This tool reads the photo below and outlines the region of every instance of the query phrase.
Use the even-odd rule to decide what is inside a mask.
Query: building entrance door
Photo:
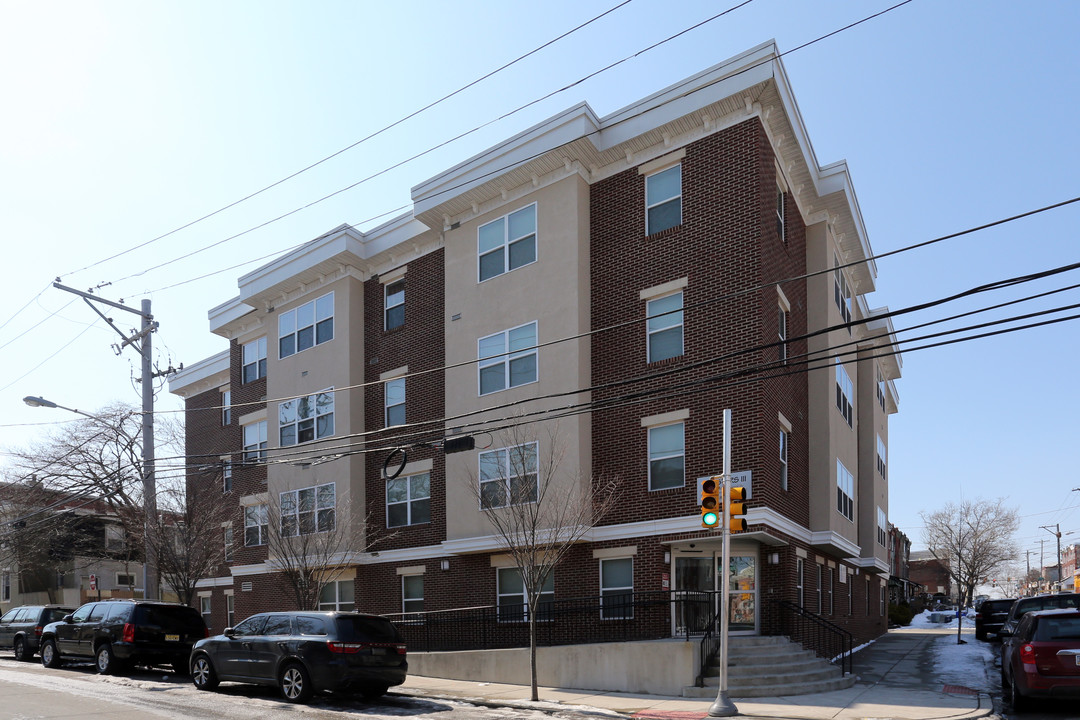
[[[710,553],[706,555],[675,556],[674,579],[673,628],[675,636],[687,634],[702,634],[715,613],[713,600],[715,587],[715,581],[713,555]]]
[[[739,554],[733,551],[729,559],[728,587],[729,599],[729,631],[733,633],[746,634],[755,634],[758,630],[758,596],[756,572],[757,566],[757,555],[747,553]],[[718,556],[717,561],[718,570],[722,561]]]

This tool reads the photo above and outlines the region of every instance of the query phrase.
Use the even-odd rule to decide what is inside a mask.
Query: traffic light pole
[[[720,669],[718,696],[708,711],[708,717],[729,717],[737,714],[738,710],[728,695],[728,652],[730,588],[730,503],[727,498],[731,480],[731,454],[732,414],[730,408],[723,411],[723,472],[721,484],[721,497],[726,498],[722,505],[722,561],[719,578],[721,597],[720,626]]]

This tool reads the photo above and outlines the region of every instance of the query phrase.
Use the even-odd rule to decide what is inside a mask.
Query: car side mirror
[[[68,614],[63,617],[62,621],[66,623],[70,623],[74,622],[73,616],[72,614]]]
[[[1003,628],[998,631],[998,636],[1002,638],[1011,637],[1014,633],[1010,630]]]
[[[233,627],[228,627],[223,630],[223,635],[227,637],[231,638],[235,636],[235,631]]]

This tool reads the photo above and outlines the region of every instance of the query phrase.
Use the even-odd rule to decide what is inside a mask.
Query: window
[[[283,359],[292,355],[333,339],[334,333],[334,293],[332,292],[315,300],[283,313],[279,317],[279,358]]]
[[[0,602],[9,602],[11,599],[11,580],[9,571],[0,572]]]
[[[423,575],[402,575],[402,612],[407,613],[414,613],[423,612],[424,608],[424,590]]]
[[[232,490],[232,483],[233,475],[232,464],[230,460],[222,460],[223,492],[227,493]]]
[[[105,525],[104,529],[105,535],[105,545],[107,550],[121,550],[124,548],[125,540],[124,530],[121,526],[113,525]]]
[[[424,473],[405,477],[399,477],[386,481],[387,515],[387,527],[398,527],[426,523],[430,523],[430,473]]]
[[[227,627],[235,627],[235,612],[234,595],[230,594],[225,595],[226,601],[226,609],[227,613],[226,624]]]
[[[854,482],[853,476],[847,469],[839,459],[837,461],[837,510],[849,520],[853,521],[853,504]]]
[[[536,258],[537,206],[533,204],[510,214],[480,226],[478,232],[479,281],[482,282],[534,262]]]
[[[681,163],[646,177],[646,235],[651,235],[681,224]]]
[[[386,285],[384,289],[384,330],[391,330],[403,326],[405,318],[405,280],[402,278]]]
[[[248,506],[244,508],[245,528],[245,546],[254,546],[265,545],[267,541],[268,531],[268,516],[267,505]]]
[[[883,547],[887,547],[887,516],[885,512],[881,507],[877,507],[877,543]]]
[[[853,408],[854,396],[853,383],[843,364],[836,357],[836,404],[838,409],[841,413],[850,428],[853,426]]]
[[[834,615],[834,569],[831,567],[827,569],[826,576],[827,583],[826,587],[827,597],[827,611],[830,616]]]
[[[876,394],[877,400],[883,412],[886,412],[885,391],[885,383],[879,367],[876,371]]]
[[[482,338],[478,341],[479,373],[479,394],[483,395],[530,383],[537,381],[537,325],[535,321],[518,327]]]
[[[834,300],[839,310],[844,323],[848,324],[848,332],[851,333],[851,292],[845,276],[840,266],[839,257],[834,255]]]
[[[777,231],[777,236],[780,241],[786,243],[786,233],[784,213],[784,203],[785,195],[783,189],[778,186],[776,196],[776,209]]]
[[[787,311],[782,307],[778,307],[778,353],[780,363],[786,365],[788,360],[787,335]]]
[[[397,378],[384,382],[385,427],[404,425],[406,421],[405,405],[406,397],[406,387],[405,378]]]
[[[817,597],[817,614],[820,615],[823,613],[823,568],[820,564],[816,565],[817,585],[816,591]]]
[[[200,612],[208,629],[211,627],[211,596],[199,596]]]
[[[118,573],[116,575],[116,587],[126,587],[131,588],[136,585],[136,576],[132,573]]]
[[[647,346],[648,362],[656,362],[683,355],[683,293],[679,292],[664,297],[648,301],[646,311],[648,316],[647,325],[648,346]]]
[[[243,462],[258,462],[266,459],[267,437],[267,422],[264,420],[244,426]]]
[[[877,467],[878,471],[883,478],[887,477],[886,473],[887,469],[886,460],[886,447],[880,435],[877,435]]]
[[[284,447],[308,442],[334,435],[334,394],[331,390],[316,394],[284,401],[279,404],[279,446]]]
[[[222,419],[222,426],[227,426],[231,424],[231,390],[226,390],[221,393]]]
[[[854,585],[854,576],[849,574],[848,579],[848,615],[853,617],[854,611],[853,599],[854,595],[853,587]]]
[[[881,616],[885,616],[887,612],[887,598],[886,589],[883,585],[879,590],[880,594],[880,600],[879,613]]]
[[[649,482],[649,490],[659,490],[684,486],[684,422],[648,428]]]
[[[870,596],[871,591],[870,584],[870,580],[866,578],[865,583],[865,607],[866,615],[869,616],[870,612],[871,601]]]
[[[234,557],[233,546],[234,540],[233,533],[233,529],[231,526],[224,528],[224,560],[227,562],[232,562]]]
[[[328,582],[320,592],[319,611],[353,611],[355,607],[355,585],[353,579]]]
[[[242,382],[246,384],[265,377],[267,372],[267,342],[265,336],[243,345],[242,353],[243,357],[242,376]]]
[[[480,490],[482,509],[501,507],[536,502],[538,490],[538,444],[534,442],[480,453],[479,458]]]
[[[601,619],[633,619],[633,558],[622,558],[618,559],[600,559]]]
[[[336,483],[327,483],[318,486],[280,493],[280,530],[283,537],[289,537],[335,530]]]
[[[799,607],[804,607],[805,560],[802,558],[797,558],[796,565],[796,589],[797,603]]]
[[[782,490],[789,490],[788,475],[788,432],[782,429],[779,432],[779,448],[780,470],[780,486]]]
[[[500,622],[524,622],[528,620],[528,597],[523,576],[519,568],[497,568],[497,595],[498,617]],[[538,619],[551,619],[554,596],[554,573],[549,571],[540,591]]]

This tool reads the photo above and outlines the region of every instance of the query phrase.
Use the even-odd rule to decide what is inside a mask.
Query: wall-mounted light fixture
[[[779,553],[773,553],[769,554],[768,558],[769,564],[774,565],[779,564]]]
[[[450,565],[449,560],[445,559],[441,561],[441,569],[445,571],[449,569]]]
[[[669,551],[665,551],[664,556],[664,562],[665,564],[669,564],[671,559],[671,556]]]

